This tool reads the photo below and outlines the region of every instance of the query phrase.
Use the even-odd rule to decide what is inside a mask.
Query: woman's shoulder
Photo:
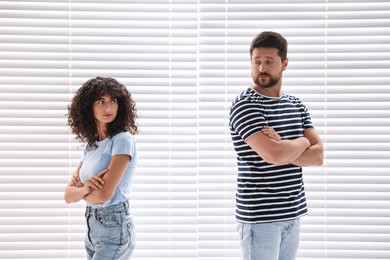
[[[122,132],[117,134],[111,138],[111,147],[113,154],[128,154],[132,156],[132,157],[136,156],[136,144],[134,138],[132,134],[128,132]]]
[[[112,137],[112,141],[114,142],[119,141],[127,141],[134,142],[134,138],[132,134],[128,132],[121,132],[119,133],[118,133]]]

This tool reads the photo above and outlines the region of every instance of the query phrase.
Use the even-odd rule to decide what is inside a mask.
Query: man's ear
[[[282,61],[282,70],[285,71],[288,65],[288,58],[286,58],[286,59]]]

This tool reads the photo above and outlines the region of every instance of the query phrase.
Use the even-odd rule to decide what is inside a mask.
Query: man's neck
[[[262,88],[258,86],[255,84],[253,84],[252,87],[255,91],[265,96],[272,97],[280,97],[282,96],[281,87],[279,86],[275,86],[267,88]]]

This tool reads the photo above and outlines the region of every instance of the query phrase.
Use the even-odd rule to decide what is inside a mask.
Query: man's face
[[[283,72],[286,68],[288,63],[287,57],[283,62],[281,59],[276,48],[255,48],[252,53],[251,66],[251,73],[254,83],[261,88],[269,88],[275,86],[281,86],[281,80]]]

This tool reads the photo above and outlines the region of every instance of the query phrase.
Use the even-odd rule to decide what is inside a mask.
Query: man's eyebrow
[[[267,56],[264,58],[269,59],[275,60],[276,59],[270,56]],[[256,56],[252,59],[257,59],[261,58],[261,56]]]

